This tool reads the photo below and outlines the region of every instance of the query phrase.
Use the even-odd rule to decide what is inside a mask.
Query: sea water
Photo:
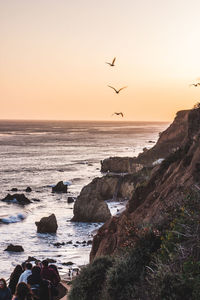
[[[0,277],[8,278],[15,265],[24,261],[31,255],[38,259],[53,258],[60,269],[61,274],[66,272],[69,268],[62,263],[73,262],[74,266],[88,264],[91,245],[87,245],[101,224],[97,223],[75,223],[70,221],[73,216],[73,203],[67,204],[67,196],[77,197],[82,188],[96,177],[103,176],[100,172],[100,161],[111,156],[137,156],[144,147],[151,148],[157,140],[160,132],[167,128],[168,123],[142,122],[129,122],[77,121],[18,121],[0,120],[0,199],[4,198],[8,193],[15,194],[10,189],[17,188],[19,193],[24,193],[30,200],[37,199],[27,206],[21,206],[15,203],[8,204],[0,200],[0,256],[1,260],[0,269]],[[37,234],[35,222],[53,213],[57,216],[58,229],[56,234]],[[52,193],[52,185],[63,180],[68,186],[68,194],[58,194]],[[10,243],[23,246],[24,252],[18,253],[3,251]],[[108,203],[113,215],[124,206],[119,203]],[[24,191],[29,186],[33,189],[29,194]],[[58,247],[54,243],[65,243]]]

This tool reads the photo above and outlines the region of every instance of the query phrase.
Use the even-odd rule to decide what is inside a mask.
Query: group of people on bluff
[[[57,287],[60,281],[59,273],[55,265],[49,265],[48,260],[44,260],[44,261],[37,263],[34,267],[30,262],[24,263],[21,265],[17,265],[10,276],[10,280],[8,286],[5,279],[1,278],[0,281],[0,300],[53,300],[58,294]]]

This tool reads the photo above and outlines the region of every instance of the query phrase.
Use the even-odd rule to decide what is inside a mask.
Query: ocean
[[[67,272],[69,268],[64,264],[70,261],[76,266],[88,264],[91,246],[86,243],[92,240],[93,233],[103,224],[97,223],[75,223],[70,221],[73,215],[73,203],[67,204],[67,196],[78,196],[82,188],[96,177],[102,176],[100,169],[100,161],[111,156],[137,156],[144,147],[151,148],[157,140],[160,132],[167,128],[168,123],[154,122],[133,122],[115,121],[111,122],[97,121],[20,121],[0,120],[0,199],[4,198],[8,193],[13,194],[11,188],[17,188],[19,193],[24,193],[29,200],[38,199],[27,206],[21,206],[15,203],[8,204],[0,200],[0,250],[1,260],[0,277],[9,278],[10,274],[16,265],[26,260],[30,255],[42,260],[49,257],[55,259],[61,274]],[[58,229],[56,234],[37,234],[35,222],[53,213],[57,216]],[[58,194],[52,193],[52,186],[62,180],[68,185],[68,194]],[[25,252],[15,253],[4,251],[10,243],[23,246]],[[118,208],[123,208],[123,203],[109,203],[112,214],[116,213]],[[23,191],[29,186],[33,190],[29,193]],[[56,243],[65,243],[59,247],[54,245]]]

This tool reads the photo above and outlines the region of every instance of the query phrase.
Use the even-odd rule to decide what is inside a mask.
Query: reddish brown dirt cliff
[[[164,158],[174,151],[184,143],[185,135],[188,129],[188,116],[189,110],[184,110],[178,112],[173,122],[166,130],[161,133],[156,145],[149,150],[142,153],[137,157],[112,157],[104,159],[101,163],[101,171],[104,172],[127,173],[133,173],[138,171],[141,167],[141,165],[150,166],[152,163],[160,158]]]
[[[188,188],[194,187],[199,189],[200,181],[200,109],[195,109],[190,111],[183,111],[178,114],[175,120],[166,133],[161,134],[160,139],[154,149],[163,149],[164,144],[167,150],[167,142],[169,138],[175,141],[174,150],[162,163],[152,175],[149,181],[144,185],[136,188],[131,199],[128,204],[126,211],[118,217],[113,217],[106,222],[99,230],[97,234],[94,238],[91,254],[91,261],[94,257],[106,254],[113,254],[121,247],[125,245],[131,240],[137,239],[137,235],[140,227],[141,228],[148,224],[154,227],[160,226],[165,223],[168,216],[168,211],[182,201]],[[179,138],[176,139],[176,131]],[[153,148],[148,153],[154,151]],[[161,142],[162,138],[163,146]],[[180,129],[178,124],[180,124]]]

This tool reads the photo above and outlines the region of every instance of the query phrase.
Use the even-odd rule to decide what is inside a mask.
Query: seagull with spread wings
[[[115,115],[122,115],[120,116],[124,117],[124,114],[121,112],[116,112],[112,114],[112,116]]]
[[[115,56],[112,62],[113,63],[107,62],[105,63],[108,64],[112,67],[116,65],[114,64],[116,59],[116,58]]]
[[[190,84],[190,86],[192,86],[196,87],[200,86],[200,83],[193,83],[195,84]]]
[[[119,92],[125,88],[127,88],[127,86],[123,87],[118,90],[113,87],[109,85],[107,86],[111,88],[118,94],[119,94]]]

